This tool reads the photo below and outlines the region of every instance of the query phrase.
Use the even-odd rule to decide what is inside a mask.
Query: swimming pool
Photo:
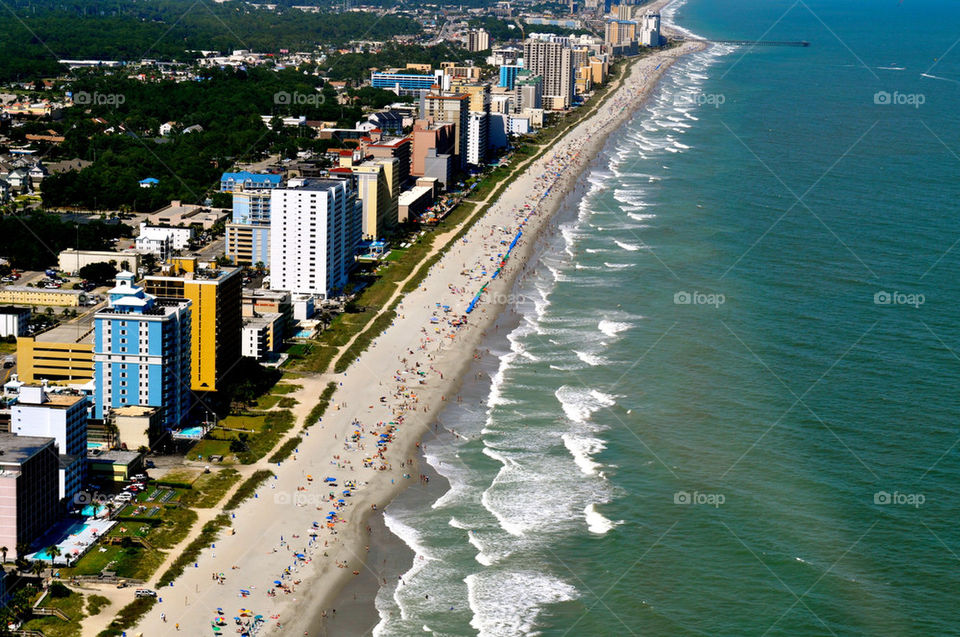
[[[64,532],[64,536],[65,540],[69,540],[70,536],[82,533],[89,528],[89,524],[82,522],[77,522],[67,528]],[[49,553],[49,547],[36,552],[31,558],[35,560],[52,561],[52,557]],[[59,546],[65,542],[63,541],[57,545]]]
[[[300,329],[295,335],[295,337],[300,338],[309,338],[313,335],[314,331],[313,329]]]
[[[191,427],[180,430],[180,435],[184,437],[197,438],[201,438],[204,433],[203,427],[197,426],[195,427]]]

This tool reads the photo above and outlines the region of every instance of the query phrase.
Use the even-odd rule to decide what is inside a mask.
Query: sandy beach
[[[607,139],[652,91],[658,78],[679,57],[705,45],[688,43],[672,49],[659,51],[634,63],[628,76],[595,113],[566,134],[519,176],[463,238],[450,247],[419,287],[403,298],[394,321],[342,375],[319,375],[298,379],[296,415],[300,424],[329,381],[339,384],[333,403],[322,420],[308,430],[298,451],[286,461],[270,468],[277,474],[232,514],[232,525],[171,586],[158,591],[161,600],[129,635],[215,634],[212,625],[221,617],[220,634],[235,633],[238,621],[258,625],[260,635],[315,635],[324,615],[332,620],[335,613],[332,603],[347,582],[362,576],[375,583],[380,569],[368,568],[368,559],[376,565],[386,558],[383,547],[370,546],[377,536],[367,520],[407,485],[421,483],[419,442],[447,401],[457,401],[457,388],[488,328],[495,324],[514,282],[534,248],[539,233]],[[339,610],[343,613],[372,608],[369,599]],[[496,278],[497,268],[520,231],[520,237]],[[469,315],[466,310],[483,286],[487,286]]]

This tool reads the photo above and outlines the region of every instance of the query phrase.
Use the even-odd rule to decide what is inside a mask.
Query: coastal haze
[[[417,553],[401,587],[392,582],[377,595],[378,635],[443,634],[517,635],[712,634],[956,634],[951,594],[956,590],[956,405],[951,389],[958,377],[955,289],[957,227],[950,210],[957,196],[957,83],[960,61],[954,54],[956,8],[946,3],[862,5],[855,3],[690,2],[672,4],[663,14],[691,34],[718,39],[807,40],[809,48],[719,46],[688,56],[667,73],[653,99],[614,137],[581,182],[589,191],[570,198],[537,262],[528,266],[504,321],[517,326],[486,341],[468,400],[439,414],[441,425],[455,432],[428,441],[426,459],[450,484],[441,498],[406,492],[386,510],[387,525]]]

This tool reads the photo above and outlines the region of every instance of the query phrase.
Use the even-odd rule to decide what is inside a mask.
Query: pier
[[[743,46],[776,46],[799,47],[807,47],[811,45],[808,41],[785,41],[763,40],[749,41],[751,40],[701,40],[701,41],[718,44],[723,44]]]

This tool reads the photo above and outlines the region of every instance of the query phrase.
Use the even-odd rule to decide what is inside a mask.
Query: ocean
[[[588,193],[568,203],[530,272],[515,288],[515,302],[484,346],[461,395],[438,419],[445,432],[426,442],[426,459],[450,484],[441,497],[424,498],[412,487],[386,509],[386,525],[417,553],[407,572],[377,593],[378,637],[401,635],[937,635],[960,634],[954,596],[960,589],[960,531],[956,522],[960,473],[957,386],[960,375],[960,333],[957,316],[960,227],[952,211],[960,197],[960,85],[959,6],[948,1],[756,0],[691,0],[670,5],[664,16],[690,32],[714,39],[806,40],[810,47],[715,46],[682,60],[668,72],[652,99],[609,141],[602,157],[582,176]]]

